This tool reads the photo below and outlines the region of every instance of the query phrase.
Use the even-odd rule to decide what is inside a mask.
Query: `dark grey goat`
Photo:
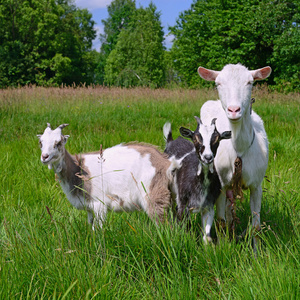
[[[177,159],[183,158],[181,166],[175,173],[173,187],[173,191],[176,195],[177,211],[179,221],[188,216],[191,210],[194,213],[201,212],[202,225],[204,234],[203,239],[205,243],[211,241],[210,233],[214,217],[214,205],[221,192],[221,184],[218,175],[214,166],[214,160],[219,144],[222,139],[231,139],[231,131],[226,131],[221,134],[217,131],[215,123],[216,119],[213,119],[209,125],[204,125],[198,117],[195,117],[198,125],[194,132],[189,129],[182,127],[180,129],[181,136],[174,140],[172,136],[171,123],[166,123],[163,128],[164,135],[166,142],[166,147],[165,151],[169,156],[173,156]],[[193,141],[191,142],[182,137],[190,138]]]

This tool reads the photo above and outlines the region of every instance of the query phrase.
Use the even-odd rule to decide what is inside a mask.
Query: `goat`
[[[174,159],[169,159],[166,154],[161,153],[155,146],[138,143],[119,144],[111,148],[92,153],[87,153],[73,156],[64,148],[69,136],[62,134],[62,129],[69,124],[63,124],[52,131],[49,122],[42,136],[38,134],[41,151],[41,162],[56,173],[61,186],[69,201],[75,208],[88,211],[88,221],[95,228],[94,218],[102,226],[108,209],[116,212],[141,210],[145,211],[150,218],[163,221],[166,212],[170,207],[172,198],[169,187],[173,177],[172,173],[178,165]]]
[[[181,127],[180,132],[183,137],[179,136],[176,140],[173,140],[170,122],[166,123],[163,128],[164,136],[166,143],[165,153],[178,159],[183,158],[180,168],[175,171],[173,190],[176,195],[177,213],[180,221],[185,216],[189,216],[190,210],[194,213],[201,211],[201,215],[203,231],[203,239],[205,243],[211,242],[210,233],[214,217],[214,205],[221,191],[221,184],[218,175],[214,166],[214,158],[221,140],[231,138],[231,131],[226,131],[221,134],[216,130],[215,119],[212,120],[210,124],[204,125],[198,117],[195,117],[198,126],[194,132],[187,128]],[[183,138],[184,137],[191,139],[193,143]]]
[[[215,165],[221,181],[223,191],[216,203],[218,218],[224,220],[226,215],[227,221],[233,229],[235,212],[233,202],[229,198],[234,198],[233,194],[234,190],[231,186],[236,183],[234,177],[240,176],[238,185],[244,189],[250,188],[250,205],[252,217],[252,225],[254,229],[260,231],[260,216],[262,193],[262,189],[261,185],[268,165],[268,141],[262,119],[252,110],[251,93],[254,81],[266,79],[271,74],[271,69],[269,66],[259,69],[250,71],[241,64],[234,65],[228,64],[220,71],[209,70],[202,67],[197,68],[199,75],[204,79],[210,81],[215,81],[217,88],[220,100],[214,101],[210,100],[204,103],[200,111],[200,116],[203,121],[208,120],[213,118],[217,118],[216,127],[223,130],[231,130],[232,134],[232,140],[225,141],[221,144],[215,159]],[[235,166],[235,162],[240,165],[240,173]],[[256,252],[256,239],[254,236],[254,249]]]

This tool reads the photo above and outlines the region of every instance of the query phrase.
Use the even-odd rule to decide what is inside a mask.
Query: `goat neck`
[[[250,113],[250,112],[249,108],[245,113],[245,115],[241,118],[239,122],[235,122],[229,121],[231,129],[232,134],[232,138],[231,140],[238,157],[242,157],[248,150],[251,146],[253,142],[254,136],[254,130]]]
[[[81,166],[81,162],[80,158],[76,163],[76,159],[70,154],[69,154],[67,150],[64,150],[64,154],[58,166],[60,169],[58,173],[57,165],[53,165],[53,168],[59,179],[61,184],[67,184],[69,187],[70,191],[74,189],[76,186],[80,186],[82,182],[81,176],[79,175],[86,175]]]

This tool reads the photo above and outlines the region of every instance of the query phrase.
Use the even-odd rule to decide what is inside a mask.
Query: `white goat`
[[[202,107],[200,113],[203,122],[217,118],[216,125],[218,130],[229,130],[233,133],[231,140],[225,140],[220,144],[215,161],[215,165],[223,187],[223,191],[217,201],[217,215],[219,219],[225,220],[225,210],[226,212],[227,221],[230,225],[233,220],[232,212],[229,201],[226,203],[226,189],[227,191],[227,198],[232,198],[232,181],[235,170],[234,164],[236,159],[240,157],[242,164],[241,184],[243,189],[250,188],[250,205],[252,216],[252,225],[256,230],[260,230],[260,216],[262,193],[262,189],[261,184],[267,168],[268,160],[268,142],[262,119],[252,110],[251,95],[252,87],[254,80],[262,80],[268,77],[271,72],[271,68],[267,66],[263,68],[251,71],[239,64],[235,65],[229,64],[224,67],[222,71],[212,71],[199,66],[198,73],[203,79],[216,82],[220,100],[216,101],[207,101]],[[256,242],[254,238],[254,249],[256,249]]]
[[[211,241],[210,233],[214,218],[214,205],[221,192],[221,184],[217,173],[214,166],[214,159],[221,141],[231,137],[231,132],[227,131],[220,133],[216,130],[215,119],[212,120],[210,124],[204,125],[198,117],[195,117],[197,122],[197,127],[195,131],[182,127],[180,129],[181,135],[192,140],[192,142],[179,136],[176,140],[173,140],[171,128],[171,123],[166,123],[163,128],[164,136],[166,143],[166,147],[165,152],[170,156],[174,156],[178,159],[182,159],[181,167],[175,171],[173,189],[176,196],[177,214],[180,221],[184,216],[189,217],[190,212],[196,213],[201,212],[202,225],[203,231],[203,240],[206,243]]]
[[[169,187],[173,177],[172,172],[178,166],[176,159],[168,159],[166,155],[158,151],[154,146],[136,143],[122,144],[97,152],[71,156],[65,148],[69,135],[62,135],[62,129],[69,124],[64,124],[52,131],[49,122],[42,136],[38,134],[41,151],[41,162],[54,170],[57,175],[62,188],[68,199],[74,207],[88,212],[88,221],[94,225],[94,215],[101,228],[108,209],[118,212],[125,211],[144,210],[150,218],[162,221],[171,204],[171,194]]]

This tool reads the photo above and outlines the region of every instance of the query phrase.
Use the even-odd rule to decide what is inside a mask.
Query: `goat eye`
[[[54,146],[56,148],[60,147],[61,145],[61,141],[57,142],[56,142]]]
[[[42,142],[40,140],[39,143],[40,148],[42,148]]]
[[[205,149],[205,146],[201,145],[200,144],[200,149],[199,147],[200,151],[201,155],[204,151]]]

